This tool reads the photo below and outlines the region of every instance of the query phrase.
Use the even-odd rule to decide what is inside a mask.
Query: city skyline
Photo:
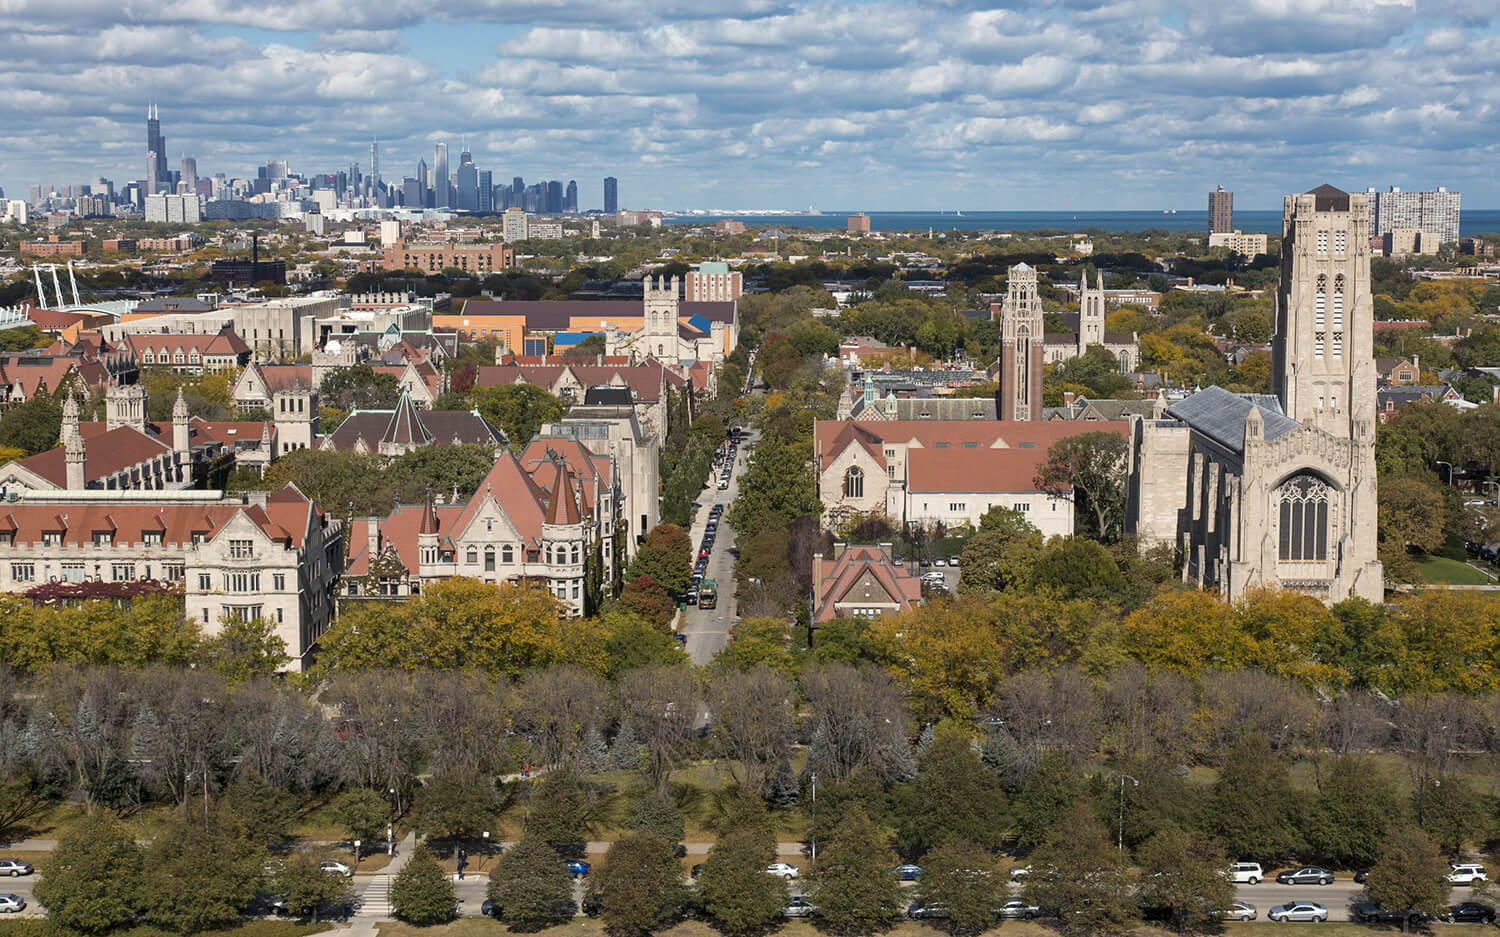
[[[278,158],[311,173],[360,161],[377,135],[386,166],[405,166],[467,136],[475,160],[500,175],[555,175],[557,165],[582,182],[581,205],[600,206],[605,175],[630,176],[628,207],[816,207],[1034,209],[1056,205],[1063,191],[1074,208],[1195,208],[1217,183],[1235,191],[1237,208],[1272,209],[1282,194],[1335,166],[1371,185],[1463,190],[1474,208],[1500,205],[1500,185],[1487,168],[1500,46],[1494,13],[1446,0],[1314,0],[1194,9],[1155,0],[1064,4],[1023,11],[875,2],[853,7],[802,0],[739,0],[725,4],[499,5],[473,0],[436,7],[401,2],[370,9],[331,0],[315,20],[339,25],[319,32],[303,7],[231,1],[191,10],[153,0],[127,8],[63,8],[16,0],[3,68],[12,93],[0,108],[11,134],[0,162],[0,187],[23,192],[30,184],[142,177],[139,117],[144,102],[157,102],[167,128],[168,164],[194,155],[202,173],[243,173]]]

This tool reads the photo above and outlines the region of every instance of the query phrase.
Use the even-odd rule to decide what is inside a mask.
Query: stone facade
[[[999,362],[999,412],[1001,420],[1009,421],[1042,419],[1042,381],[1045,334],[1041,301],[1038,291],[1036,270],[1023,262],[1011,267],[1008,274],[1007,294],[998,311],[1001,322],[1001,352]]]
[[[1384,575],[1376,551],[1375,389],[1370,282],[1369,211],[1366,197],[1324,187],[1285,199],[1281,275],[1277,293],[1272,375],[1274,395],[1237,395],[1213,386],[1168,407],[1162,400],[1152,418],[1132,420],[1126,525],[1144,546],[1172,543],[1181,551],[1183,577],[1237,601],[1257,585],[1294,589],[1333,603],[1354,596],[1381,601]]]

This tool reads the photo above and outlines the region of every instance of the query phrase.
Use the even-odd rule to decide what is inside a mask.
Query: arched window
[[[550,543],[545,545],[545,562],[549,565],[553,563],[553,548]]]
[[[581,560],[581,549],[579,544],[575,543],[572,548],[572,557],[571,561],[573,565],[579,564]]]
[[[1343,330],[1344,298],[1344,279],[1341,275],[1335,278],[1332,309],[1333,329],[1338,330]]]
[[[1326,560],[1330,509],[1333,491],[1328,484],[1311,474],[1300,474],[1289,479],[1277,489],[1279,505],[1279,560],[1286,562],[1318,562]]]
[[[848,498],[863,498],[863,491],[864,475],[861,469],[857,467],[851,467],[845,472],[844,483],[844,496]]]
[[[488,572],[493,572],[495,568],[496,555],[493,547],[485,547],[485,560],[484,569]]]
[[[1029,419],[1029,381],[1030,377],[1029,358],[1029,349],[1031,338],[1028,327],[1023,325],[1017,328],[1014,366],[1015,382],[1016,416],[1020,419]]]
[[[505,545],[502,547],[501,556],[502,562],[509,564],[514,563],[514,553],[511,545]]]
[[[1319,276],[1316,285],[1315,308],[1315,328],[1322,329],[1326,328],[1327,285],[1326,277]]]
[[[469,547],[466,554],[466,560],[468,564],[476,564],[478,561],[478,553],[476,547]]]
[[[1119,357],[1120,372],[1126,374],[1131,373],[1131,367],[1130,352],[1127,350],[1121,350]]]

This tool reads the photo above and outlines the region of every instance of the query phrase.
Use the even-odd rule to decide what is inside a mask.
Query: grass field
[[[447,925],[419,929],[399,922],[379,925],[379,937],[497,937],[510,932],[505,926],[489,918],[464,918]],[[1329,922],[1315,925],[1287,925],[1294,930],[1309,929],[1318,937],[1371,937],[1400,934],[1400,928],[1345,922]],[[1043,922],[1007,921],[988,933],[997,937],[1057,937],[1059,931]],[[580,918],[566,924],[539,932],[550,937],[605,937],[605,929],[598,919]],[[657,937],[721,937],[720,933],[704,921],[689,920],[655,933]],[[882,933],[887,937],[946,937],[947,931],[924,923],[902,921]],[[1488,930],[1472,925],[1434,924],[1411,932],[1429,937],[1461,937]],[[1265,922],[1229,923],[1214,933],[1227,937],[1255,937],[1277,928]],[[826,937],[825,933],[807,921],[791,921],[770,932],[769,937]],[[1177,937],[1173,931],[1142,925],[1130,931],[1138,937]]]
[[[1427,555],[1415,560],[1416,565],[1428,582],[1464,585],[1477,585],[1492,584],[1497,581],[1485,573],[1457,559],[1447,556],[1437,556]]]
[[[329,930],[329,925],[272,920],[252,920],[234,928],[199,933],[194,937],[304,937]],[[74,937],[74,933],[54,926],[46,918],[26,918],[0,921],[0,937]],[[129,929],[111,932],[111,937],[182,937],[175,933],[148,926],[140,926]]]

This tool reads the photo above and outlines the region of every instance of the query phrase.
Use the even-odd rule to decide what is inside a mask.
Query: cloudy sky
[[[1214,183],[1236,191],[1236,208],[1276,208],[1281,194],[1318,184],[1459,188],[1466,208],[1499,207],[1500,5],[1490,0],[1063,0],[1009,6],[957,0],[842,2],[794,0],[0,0],[1,185],[15,198],[31,184],[136,179],[143,174],[146,102],[158,101],[172,167],[184,153],[197,157],[200,174],[254,175],[254,166],[279,157],[306,174],[367,163],[370,138],[381,138],[382,176],[398,180],[447,140],[454,165],[463,139],[496,179],[577,178],[584,209],[602,205],[602,176],[618,175],[624,207],[807,207],[834,209],[1202,209]]]

